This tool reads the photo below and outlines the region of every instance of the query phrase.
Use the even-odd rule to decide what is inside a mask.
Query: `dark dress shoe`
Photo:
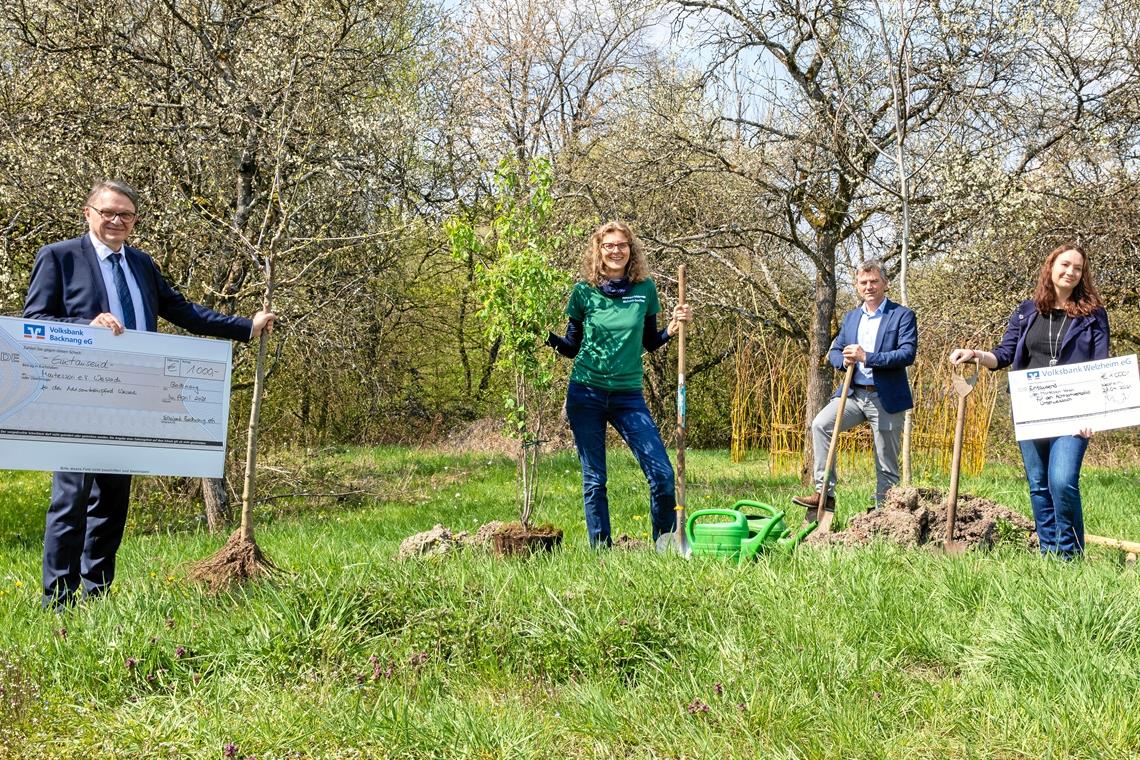
[[[809,495],[792,497],[791,501],[795,504],[808,508],[810,510],[818,510],[820,497],[820,493],[816,492]],[[835,497],[832,495],[827,497],[824,507],[825,511],[834,512],[835,508]]]

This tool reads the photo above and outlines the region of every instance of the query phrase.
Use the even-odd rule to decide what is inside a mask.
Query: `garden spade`
[[[839,402],[831,438],[825,463],[823,477],[819,490],[819,498],[815,518],[818,524],[818,530],[822,533],[830,532],[835,511],[826,510],[826,506],[828,485],[831,480],[837,454],[837,448],[845,406],[852,381],[855,367],[853,363],[847,366],[843,383],[839,398]],[[811,517],[810,513],[805,516],[805,522]]]
[[[657,540],[657,551],[662,552],[674,551],[687,558],[692,553],[685,531],[686,518],[685,499],[685,441],[686,419],[686,381],[685,372],[686,358],[685,353],[686,323],[681,321],[678,328],[678,371],[676,443],[677,447],[677,455],[675,524],[673,532],[662,534]],[[678,305],[685,305],[685,279],[686,265],[682,264],[678,268]]]
[[[973,374],[968,377],[955,373],[952,379],[952,385],[959,397],[956,417],[947,512],[946,535],[942,548],[946,554],[963,554],[969,547],[963,542],[954,540],[957,501],[964,433],[966,403],[967,397],[973,390],[978,378],[980,366],[975,357]]]

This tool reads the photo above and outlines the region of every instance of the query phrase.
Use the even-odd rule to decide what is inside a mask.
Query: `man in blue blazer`
[[[95,184],[83,208],[89,234],[44,246],[36,256],[24,310],[25,318],[82,323],[108,328],[117,336],[125,329],[156,331],[159,316],[195,334],[244,341],[272,330],[275,314],[259,311],[252,319],[224,315],[191,302],[165,281],[151,257],[142,250],[124,245],[138,218],[138,194],[126,183],[110,180]],[[70,603],[81,589],[85,596],[98,596],[107,590],[115,575],[115,558],[125,527],[131,479],[129,475],[54,472],[51,499],[47,515],[43,559],[43,606],[59,609]]]
[[[840,426],[840,430],[848,430],[866,419],[873,433],[876,468],[875,505],[881,505],[889,488],[899,481],[898,458],[905,412],[914,405],[906,370],[915,360],[917,349],[917,326],[915,312],[886,298],[888,280],[879,262],[871,258],[856,269],[856,290],[864,303],[846,314],[828,355],[830,363],[837,369],[856,366]],[[826,458],[839,406],[840,387],[812,422],[816,493],[792,498],[793,502],[813,510],[818,508]],[[834,472],[827,486],[825,510],[834,510]]]

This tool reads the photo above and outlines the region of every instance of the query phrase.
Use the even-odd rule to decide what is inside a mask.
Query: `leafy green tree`
[[[454,218],[445,224],[454,256],[460,260],[475,260],[475,294],[481,306],[479,313],[487,339],[500,345],[496,364],[511,376],[510,390],[505,394],[504,407],[508,432],[520,442],[517,458],[517,501],[521,526],[529,527],[537,493],[539,460],[545,421],[549,419],[554,356],[543,344],[543,336],[559,317],[559,307],[569,284],[569,276],[552,264],[556,253],[562,247],[565,235],[553,225],[552,169],[549,160],[534,159],[525,172],[515,162],[504,160],[496,171],[494,216],[486,227],[478,229],[469,222]]]

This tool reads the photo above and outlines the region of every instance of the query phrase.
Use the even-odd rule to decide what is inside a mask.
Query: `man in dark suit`
[[[124,244],[138,218],[138,195],[130,186],[118,181],[101,181],[92,188],[83,209],[89,234],[44,246],[36,256],[24,310],[25,318],[82,323],[108,328],[117,336],[125,329],[156,331],[159,316],[195,334],[244,341],[272,330],[275,314],[259,311],[252,319],[224,315],[193,303],[166,282],[148,253]],[[61,608],[70,603],[82,588],[83,596],[97,596],[107,591],[115,575],[115,556],[124,532],[131,479],[129,475],[54,472],[51,497],[46,523],[43,562],[43,606]]]
[[[837,369],[844,369],[853,363],[856,367],[841,423],[841,430],[848,430],[866,419],[873,433],[877,480],[875,498],[876,505],[881,505],[888,489],[899,481],[898,458],[905,412],[914,405],[906,370],[915,360],[917,349],[917,326],[915,312],[886,298],[888,282],[879,262],[871,258],[856,269],[856,289],[863,302],[861,306],[848,312],[829,351],[829,362]],[[829,402],[812,421],[816,494],[792,498],[793,502],[813,510],[818,508],[826,458],[839,406],[840,387]],[[834,472],[826,490],[826,510],[834,510]]]

